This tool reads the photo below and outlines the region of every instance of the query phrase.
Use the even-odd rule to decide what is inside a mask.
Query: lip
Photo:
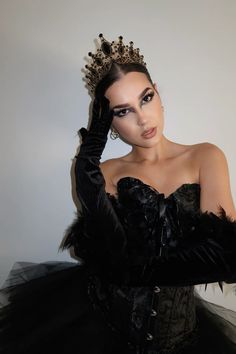
[[[156,133],[156,127],[152,127],[154,128],[150,128],[145,134],[143,132],[142,136],[145,138],[149,138],[153,137]]]

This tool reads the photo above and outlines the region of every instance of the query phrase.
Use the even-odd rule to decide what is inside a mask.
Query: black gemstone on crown
[[[143,59],[143,55],[139,55],[139,48],[134,48],[133,46],[134,42],[132,41],[129,42],[130,45],[124,45],[123,40],[123,36],[119,35],[119,39],[117,44],[115,41],[110,42],[104,38],[103,34],[100,32],[99,37],[101,41],[101,48],[97,49],[97,51],[94,55],[91,51],[87,54],[92,57],[92,61],[90,64],[86,64],[85,67],[87,70],[85,77],[89,87],[92,93],[94,93],[97,84],[106,74],[110,69],[113,62],[120,64],[131,63],[139,63],[144,66],[147,66]]]
[[[101,46],[101,48],[104,54],[108,56],[109,55],[111,54],[112,50],[110,44],[106,41],[104,41]]]

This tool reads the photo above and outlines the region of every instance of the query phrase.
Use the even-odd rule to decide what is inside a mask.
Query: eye
[[[147,102],[151,101],[154,95],[154,94],[155,93],[152,92],[148,93],[148,94],[144,96],[143,101],[144,99],[146,103]],[[151,98],[147,100],[146,101],[147,98]]]
[[[122,117],[126,114],[122,114],[123,111],[123,113],[129,110],[127,109],[121,109],[123,110],[116,111],[115,110],[113,115],[115,116]]]
[[[129,109],[125,109],[127,108],[116,111],[113,111],[113,116],[122,117],[123,117],[127,114],[124,112],[129,111]],[[149,92],[148,94],[144,96],[142,100],[143,100],[147,103],[151,101],[154,95],[154,92]]]

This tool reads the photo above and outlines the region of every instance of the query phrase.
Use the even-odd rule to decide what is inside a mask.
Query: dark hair
[[[152,85],[153,87],[153,83],[149,73],[146,67],[143,65],[139,63],[131,63],[119,64],[115,62],[113,62],[109,72],[100,80],[95,89],[95,97],[99,98],[103,97],[106,91],[113,83],[121,78],[123,74],[126,74],[130,72],[140,72],[145,74]]]

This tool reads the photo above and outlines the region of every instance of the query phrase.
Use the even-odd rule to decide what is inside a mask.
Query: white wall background
[[[153,80],[157,82],[165,110],[165,136],[179,143],[190,144],[208,141],[219,146],[226,154],[230,171],[232,194],[236,202],[235,120],[236,110],[236,0],[133,0],[105,1],[53,0],[0,0],[0,117],[1,121],[0,138],[1,163],[0,188],[0,279],[2,283],[14,262],[23,261],[72,260],[68,252],[57,253],[65,229],[74,217],[75,206],[72,199],[70,171],[73,157],[79,144],[77,130],[82,126],[87,127],[90,98],[84,84],[82,70],[87,62],[89,50],[94,53],[99,33],[103,33],[106,39],[112,41],[123,35],[125,43],[134,40],[134,46],[139,47],[144,57]],[[131,148],[118,139],[114,141],[109,139],[101,161],[127,153]],[[225,299],[225,304],[231,306],[234,300]]]

